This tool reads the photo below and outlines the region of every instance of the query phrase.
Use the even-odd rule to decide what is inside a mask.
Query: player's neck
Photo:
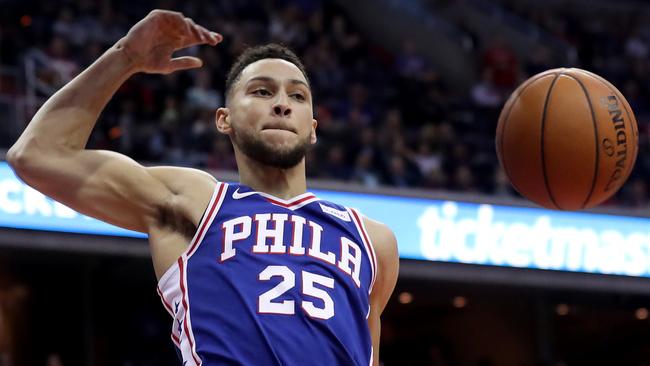
[[[240,183],[253,188],[255,191],[267,193],[282,199],[290,199],[306,192],[305,160],[304,159],[295,167],[287,169],[282,169],[262,164],[251,159],[245,156],[242,156],[237,160],[240,180]]]

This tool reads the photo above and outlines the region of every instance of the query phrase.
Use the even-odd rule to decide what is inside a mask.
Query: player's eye
[[[295,93],[295,94],[290,95],[297,100],[301,101],[305,101],[306,99],[306,98],[303,94],[299,93]]]
[[[272,95],[271,92],[266,89],[261,88],[259,89],[254,90],[252,94],[254,95],[266,97],[266,96],[270,96]]]

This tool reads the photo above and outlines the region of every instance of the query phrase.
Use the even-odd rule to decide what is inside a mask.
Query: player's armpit
[[[180,192],[175,192],[170,173],[162,174],[154,168],[146,168],[126,156],[114,152],[99,150],[60,151],[50,152],[27,149],[21,151],[12,151],[6,158],[18,176],[30,186],[79,212],[121,227],[146,233],[149,227],[158,219],[162,209],[168,207],[176,207]],[[188,169],[177,168],[175,179],[182,180],[195,173],[190,173]]]

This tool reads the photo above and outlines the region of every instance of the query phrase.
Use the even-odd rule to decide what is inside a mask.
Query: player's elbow
[[[27,140],[21,137],[6,153],[6,161],[12,168],[17,175],[21,176],[27,173],[35,164],[35,162],[39,161],[44,153],[39,151],[38,144],[31,139]]]
[[[24,151],[20,147],[15,144],[7,151],[5,158],[8,164],[16,171],[25,165],[26,155]]]

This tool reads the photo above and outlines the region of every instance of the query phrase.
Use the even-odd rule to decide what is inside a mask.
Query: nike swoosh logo
[[[236,200],[244,198],[258,193],[254,191],[242,193],[239,192],[239,188],[238,188],[233,192],[232,197],[232,198]]]

